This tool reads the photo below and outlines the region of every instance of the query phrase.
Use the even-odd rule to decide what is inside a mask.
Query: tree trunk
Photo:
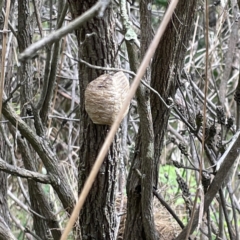
[[[86,200],[80,215],[80,223],[82,239],[115,239],[116,235],[115,229],[116,225],[115,206],[115,197],[117,165],[120,154],[120,142],[116,136],[111,147],[89,194]],[[96,17],[89,21],[76,31],[79,49],[79,58],[91,64],[99,66],[107,66],[114,67],[116,54],[115,23],[111,4],[106,10],[102,18]],[[83,64],[79,64],[79,71],[80,99],[80,132],[79,171],[79,193],[80,193],[95,161],[98,153],[103,143],[109,128],[108,126],[98,125],[93,124],[86,113],[84,103],[84,92],[88,83],[105,72],[103,71],[90,68]],[[77,17],[87,10],[98,1],[69,1],[73,16]]]
[[[154,143],[154,157],[151,157],[151,137],[153,137],[151,133],[151,126],[152,122],[150,113],[143,112],[144,108],[141,105],[145,98],[145,104],[147,104],[148,98],[148,89],[144,94],[140,87],[137,94],[139,107],[140,121],[140,132],[136,144],[135,154],[128,179],[127,191],[128,195],[127,220],[125,226],[125,235],[124,239],[155,239],[156,237],[151,232],[152,226],[148,227],[146,222],[154,224],[151,214],[151,196],[148,192],[147,198],[143,199],[145,189],[143,188],[143,184],[148,185],[148,190],[152,191],[152,187],[157,185],[158,179],[159,161],[165,132],[170,112],[163,104],[155,93],[151,93],[151,108],[153,120]],[[173,16],[159,44],[154,56],[151,68],[152,71],[151,82],[152,87],[159,92],[166,102],[168,97],[174,97],[176,91],[177,71],[183,67],[184,59],[194,17],[197,1],[190,1],[180,0]],[[141,9],[143,14],[142,25],[147,18],[146,11],[144,14],[143,5]],[[136,169],[141,170],[142,176],[142,182],[136,174]],[[145,208],[148,208],[149,214],[143,214],[143,202],[145,202]],[[140,44],[144,44],[147,40],[143,38]],[[150,159],[155,160],[152,164]],[[141,115],[146,117],[141,119]],[[154,171],[151,175],[151,169]],[[147,183],[144,183],[144,178]],[[148,124],[145,125],[147,120]],[[146,29],[142,27],[140,29]]]
[[[127,190],[128,199],[127,210],[127,217],[125,227],[124,239],[157,239],[154,222],[152,201],[153,199],[152,188],[154,184],[153,182],[154,164],[154,137],[150,101],[150,91],[145,86],[140,85],[136,93],[140,123],[134,158],[131,167],[128,179]],[[149,1],[141,1],[140,6],[141,41],[141,58],[143,58],[152,39],[151,20],[151,12],[148,7],[152,2],[151,0]],[[127,42],[127,46],[131,70],[135,72],[137,71],[137,49],[129,42]],[[151,74],[150,68],[148,68],[143,80],[148,84],[150,84]],[[136,170],[139,170],[142,176],[139,176]]]
[[[152,80],[151,84],[154,89],[158,91],[165,101],[170,97],[174,99],[177,87],[177,78],[179,71],[181,71],[184,63],[184,59],[188,44],[194,18],[197,8],[198,1],[190,1],[180,0],[173,15],[172,19],[168,25],[155,53],[152,64]],[[153,125],[155,136],[155,154],[154,158],[157,166],[159,165],[159,160],[161,153],[164,136],[170,112],[159,99],[155,93],[151,93],[151,101],[153,121]],[[155,169],[156,172],[155,177],[157,182],[159,168],[157,167]]]
[[[24,51],[32,42],[32,34],[30,26],[29,1],[25,0],[18,4],[18,37],[17,37],[19,49],[20,52]],[[32,90],[31,78],[28,76],[32,76],[32,71],[30,61],[22,63],[18,70],[19,83],[21,80],[23,83],[21,90],[21,103],[22,109],[21,116],[27,116],[26,109],[30,106],[29,104],[32,98],[31,94]],[[27,169],[36,171],[36,159],[34,156],[35,154],[30,149],[27,144],[24,144],[24,141],[19,139],[18,142],[20,147],[19,149],[23,158],[24,164]],[[33,219],[34,223],[33,223],[36,234],[40,237],[45,240],[48,238],[48,230],[46,222],[34,215]],[[36,184],[30,180],[28,183],[30,199],[31,203],[31,207],[36,213],[40,214],[37,202],[41,199],[35,198],[35,194],[39,195],[38,190],[37,184]],[[34,128],[33,124],[31,120],[26,120],[31,128]],[[45,207],[43,204],[42,208],[44,209]],[[29,161],[30,158],[34,161]],[[37,188],[35,193],[35,187]],[[13,132],[13,137],[15,134]]]

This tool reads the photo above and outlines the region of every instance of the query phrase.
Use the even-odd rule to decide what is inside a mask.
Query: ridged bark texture
[[[154,92],[150,92],[152,119],[150,112],[146,111],[146,105],[143,103],[144,99],[146,104],[149,98],[147,88],[144,93],[141,86],[137,94],[140,115],[145,116],[145,118],[140,116],[141,121],[139,134],[136,143],[136,148],[129,175],[127,189],[128,197],[127,218],[125,228],[124,239],[136,239],[140,240],[151,239],[158,239],[153,232],[153,228],[150,223],[154,224],[151,214],[151,203],[152,197],[150,194],[153,186],[157,186],[158,179],[159,161],[165,132],[170,112],[160,100]],[[151,86],[160,93],[160,94],[166,101],[168,97],[174,98],[177,85],[177,75],[179,70],[183,67],[184,59],[194,18],[195,10],[197,5],[197,1],[190,1],[180,0],[171,20],[158,46],[153,59],[151,69]],[[141,23],[147,25],[147,9],[142,6],[141,9],[142,16]],[[145,28],[141,27],[142,31],[141,35],[141,45],[145,44],[149,42],[148,38],[142,34],[146,32]],[[154,146],[154,157],[151,156],[151,138],[153,138]],[[136,169],[140,170],[144,179],[140,180],[136,173]],[[153,120],[153,134],[150,126],[147,126],[146,123],[151,124]],[[140,5],[144,4],[148,5],[149,1],[143,1]],[[134,52],[129,56],[130,62]],[[150,160],[154,160],[153,164]],[[150,176],[154,177],[152,180]],[[146,139],[148,139],[148,144]]]
[[[158,91],[165,101],[170,97],[174,99],[177,87],[177,75],[182,69],[189,40],[194,19],[196,14],[198,1],[190,1],[180,0],[162,38],[155,53],[152,64],[152,79],[151,84],[154,89]],[[155,136],[154,144],[155,154],[154,158],[156,162],[156,165],[158,165],[165,133],[170,112],[159,99],[155,93],[151,93],[151,104],[153,121],[153,125]],[[157,182],[159,168],[155,167],[155,177]]]
[[[120,142],[116,137],[111,147],[89,194],[86,200],[80,215],[80,223],[82,239],[96,239],[100,240],[111,239],[115,239],[116,232],[115,231],[116,224],[115,207],[115,195],[117,166],[120,150]],[[91,64],[99,66],[114,66],[116,50],[115,39],[115,21],[111,4],[106,10],[102,18],[96,17],[89,21],[76,32],[79,48],[79,58]],[[79,71],[80,99],[80,132],[79,171],[79,193],[80,193],[94,163],[108,131],[110,127],[102,125],[96,125],[92,123],[85,110],[84,101],[84,92],[88,83],[100,76],[105,71],[92,69],[83,64],[79,64]],[[97,1],[69,1],[72,14],[74,18],[80,15],[94,5]]]
[[[154,136],[150,103],[150,91],[144,85],[140,85],[136,93],[138,105],[138,109],[140,120],[140,126],[137,139],[135,153],[132,163],[128,179],[127,190],[128,199],[127,212],[127,217],[125,227],[124,239],[147,239],[151,240],[158,239],[155,228],[153,213],[153,199],[152,188],[154,184],[153,180],[154,168]],[[152,38],[151,19],[151,10],[150,8],[152,0],[140,1],[140,13],[141,35],[141,58],[143,58],[147,50]],[[137,50],[134,50],[134,46],[127,42],[127,46],[131,70],[135,72],[137,71]],[[150,84],[151,76],[151,70],[149,66],[144,77],[144,81]],[[140,178],[135,169],[140,171],[142,175]]]

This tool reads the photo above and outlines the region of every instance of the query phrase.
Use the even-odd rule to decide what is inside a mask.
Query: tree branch
[[[17,125],[20,132],[22,136],[26,138],[33,148],[38,154],[52,179],[52,185],[59,197],[65,209],[70,213],[75,205],[75,198],[72,191],[70,186],[65,176],[62,172],[60,168],[58,160],[56,156],[53,152],[48,142],[44,137],[40,137],[35,134],[33,130],[29,128],[29,127],[15,112],[8,103],[4,103],[2,110],[4,116],[10,121],[13,126]],[[3,102],[6,98],[6,95],[4,93]]]
[[[16,240],[16,239],[12,233],[10,229],[7,225],[2,217],[0,215],[0,239],[15,240]]]
[[[12,175],[17,176],[24,178],[31,179],[35,181],[40,182],[46,184],[51,184],[51,179],[49,175],[42,174],[35,172],[27,170],[25,170],[24,168],[16,167],[12,166],[14,165],[9,164],[2,159],[0,157],[0,170],[1,170]]]
[[[153,190],[153,194],[157,197],[160,202],[167,210],[174,218],[182,229],[184,228],[184,224],[182,222],[178,217],[173,210],[161,196],[154,188]]]
[[[212,182],[205,196],[204,207],[204,211],[206,211],[209,207],[212,201],[218,192],[222,185],[229,171],[233,165],[235,160],[236,160],[239,155],[240,149],[240,131],[239,131],[234,135],[238,138],[234,138],[234,142],[229,150],[222,163],[220,168]],[[193,220],[190,232],[191,234],[197,226],[198,225],[198,221],[199,211],[196,211],[195,215],[193,216]],[[189,229],[189,223],[183,230],[175,239],[176,240],[181,240],[186,238],[187,232],[188,227]]]
[[[103,2],[106,2],[102,0],[103,1],[98,1],[95,5],[79,17],[77,18],[66,26],[61,28],[58,30],[50,34],[44,38],[43,38],[37,42],[29,46],[25,51],[20,54],[19,59],[20,61],[24,61],[28,59],[33,57],[37,51],[49,44],[51,44],[55,42],[60,40],[61,38],[74,30],[78,28],[86,22],[98,14],[102,12],[102,8],[107,4]]]

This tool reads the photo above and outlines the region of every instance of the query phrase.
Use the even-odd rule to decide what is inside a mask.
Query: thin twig
[[[100,13],[101,10],[104,5],[103,0],[102,1],[100,0],[91,8],[73,21],[66,26],[65,26],[58,30],[54,32],[53,32],[44,38],[43,38],[37,42],[29,46],[25,51],[20,54],[19,59],[20,61],[24,61],[28,59],[33,57],[37,51],[46,46],[60,40],[61,38],[74,30],[79,27],[92,18]]]
[[[79,119],[75,118],[63,117],[55,115],[48,115],[49,118],[52,118],[62,120],[66,122],[67,121],[79,122]],[[27,119],[34,119],[34,116],[24,116],[26,117],[21,117],[22,120]],[[0,123],[7,123],[10,121],[8,120],[4,120],[0,121]]]
[[[234,201],[233,193],[232,188],[230,182],[227,185],[227,189],[229,193],[230,198],[232,207],[233,215],[235,230],[236,238],[234,239],[239,240],[239,235],[238,224],[238,220],[236,212],[236,209]]]
[[[26,80],[22,82],[17,84],[15,88],[10,92],[8,97],[4,102],[3,104],[7,103],[10,99],[11,100],[12,97],[13,99],[13,95],[22,85],[23,87],[23,83],[24,84]]]
[[[77,59],[73,57],[69,54],[66,52],[63,53],[69,58],[77,62],[82,63],[91,68],[94,69],[102,70],[107,71],[111,71],[116,72],[121,71],[129,74],[133,76],[134,77],[137,75],[133,72],[125,69],[115,68],[105,67],[94,65],[91,64],[79,58],[80,59]]]
[[[7,193],[10,198],[15,202],[16,202],[17,205],[22,209],[28,213],[29,213],[28,206],[16,196],[9,190],[8,189]]]
[[[22,226],[19,220],[15,218],[15,217],[10,211],[10,216],[13,221],[14,223],[15,221],[16,226],[25,233],[29,233],[30,234],[37,240],[42,240],[42,239],[29,229]]]
[[[76,59],[72,57],[67,53],[65,53],[68,57],[76,61],[84,64],[91,68],[100,70],[111,71],[121,71],[129,74],[135,77],[137,75],[133,72],[128,70],[116,68],[103,67],[90,64],[85,61],[81,59]],[[158,96],[162,102],[166,107],[168,109],[172,108],[173,106],[172,104],[170,105],[167,104],[164,100],[159,93],[143,80],[141,80],[141,83]]]
[[[38,7],[36,5],[36,0],[31,1],[33,2],[34,12],[36,16],[36,20],[38,27],[41,38],[43,37],[42,30],[42,24],[40,15]]]
[[[221,198],[221,205],[224,213],[226,224],[227,222],[227,227],[229,235],[229,239],[231,240],[235,240],[234,234],[232,229],[230,221],[229,216],[227,209],[225,198],[223,192],[221,188],[219,190],[220,200]]]
[[[59,119],[63,119],[63,120],[59,129],[53,142],[52,145],[54,145],[57,139],[59,134],[63,127],[67,122],[72,113],[76,111],[79,107],[79,105],[77,105],[67,116],[66,118],[60,118],[59,116]],[[77,119],[77,122],[79,122],[79,119]]]
[[[211,184],[206,194],[205,193],[204,206],[204,211],[206,211],[209,207],[212,201],[216,195],[225,179],[228,173],[228,169],[230,169],[239,155],[240,137],[240,131],[238,131],[238,136],[234,143],[231,147],[231,149],[225,157],[224,155],[224,160],[221,165],[220,168],[216,174],[216,175]],[[199,213],[197,210],[193,218],[193,223],[191,227],[190,228],[190,223],[185,227],[183,231],[179,234],[176,240],[180,240],[185,239],[189,228],[192,233],[196,227],[198,223],[198,219]]]
[[[1,123],[0,127],[2,134],[3,137],[7,147],[8,147],[10,154],[12,163],[14,168],[17,166],[17,163],[14,150],[14,146],[10,141],[8,136],[6,132],[6,127],[5,129]],[[20,177],[17,177],[17,180],[20,188],[22,192],[24,197],[25,197],[27,203],[30,204],[30,201],[25,189],[23,185],[22,180]],[[17,144],[15,144],[16,149],[17,148]]]
[[[196,192],[192,211],[191,216],[190,223],[188,227],[187,234],[185,238],[186,239],[187,239],[190,233],[193,222],[197,204],[197,200],[199,196],[201,190],[202,172],[204,165],[203,159],[205,143],[205,139],[206,121],[206,109],[207,101],[208,81],[208,66],[209,58],[208,60],[209,48],[209,44],[208,39],[209,35],[208,31],[209,21],[209,17],[208,0],[206,0],[205,3],[205,41],[206,47],[205,72],[205,76],[204,97],[203,116],[203,120],[202,139],[202,145],[200,161],[199,166],[200,171],[199,172],[198,187]],[[199,212],[199,216],[200,216],[204,213],[201,211],[200,212],[201,208],[203,210],[204,199],[200,203],[202,207],[200,208]]]
[[[2,103],[4,87],[5,75],[5,65],[6,51],[7,37],[7,33],[8,21],[10,9],[10,0],[7,0],[6,7],[6,11],[4,25],[3,32],[2,49],[2,58],[1,65],[2,63],[1,70],[0,87],[0,119],[2,115]]]
[[[173,217],[177,222],[182,229],[184,228],[184,224],[182,222],[178,217],[173,210],[161,196],[154,188],[153,190],[153,194],[157,197],[160,202],[167,210]]]
[[[8,26],[10,30],[4,30],[8,32],[9,31],[11,31],[15,37],[16,38],[17,38],[17,34],[12,25],[9,20],[8,22]],[[6,17],[4,9],[2,9],[3,16]],[[0,31],[3,32],[5,31]]]

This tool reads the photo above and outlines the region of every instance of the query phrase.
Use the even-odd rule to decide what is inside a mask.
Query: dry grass
[[[159,233],[160,239],[165,240],[169,240],[174,238],[180,233],[181,229],[179,225],[177,223],[165,208],[159,203],[157,199],[155,199],[154,202],[154,212],[155,224],[157,232]],[[173,205],[172,208],[174,207]]]
[[[173,239],[180,233],[181,229],[179,225],[177,223],[164,207],[161,205],[157,199],[154,199],[154,205],[153,203],[154,211],[153,209],[155,222],[156,229],[159,235],[160,239],[165,240],[169,240]],[[125,239],[123,237],[126,219],[127,214],[124,214],[121,218],[121,220],[117,240],[121,240]],[[127,199],[125,197],[123,208],[123,212],[126,212]],[[119,203],[117,200],[117,208],[119,208]]]

